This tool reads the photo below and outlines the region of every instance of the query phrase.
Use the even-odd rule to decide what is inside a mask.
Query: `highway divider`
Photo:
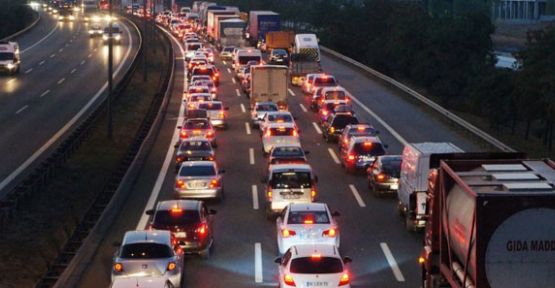
[[[446,118],[492,146],[504,152],[515,152],[515,150],[482,130],[463,119],[426,97],[422,95],[398,81],[357,61],[353,59],[328,48],[323,46],[319,46],[322,52],[334,58],[347,63],[366,73],[366,74],[379,79],[393,86],[402,91],[406,94],[411,96],[418,101],[437,112]]]

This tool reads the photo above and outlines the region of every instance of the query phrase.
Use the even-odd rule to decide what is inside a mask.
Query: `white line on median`
[[[74,70],[73,68],[70,72],[70,74],[73,74],[78,70],[74,68]]]
[[[328,151],[333,160],[336,164],[340,164],[340,162],[338,158],[338,157],[335,152],[332,148],[328,148]]]
[[[49,92],[50,94],[50,90],[47,90],[43,92],[39,97],[41,98],[48,94]]]
[[[255,256],[254,262],[255,266],[255,283],[262,283],[263,281],[262,261],[262,254],[261,243],[256,242],[254,246]]]
[[[239,89],[235,89],[237,97],[240,97],[241,95]]]
[[[231,74],[231,69],[229,68],[227,68],[227,72]]]
[[[246,132],[247,135],[251,135],[251,133],[250,124],[247,122],[245,122],[245,126]]]
[[[387,244],[388,243],[382,242],[380,245],[387,260],[392,270],[395,277],[398,282],[405,282],[405,279],[393,255]]]
[[[65,80],[65,78],[60,79],[57,83],[58,85],[62,84]]]
[[[288,89],[288,93],[289,92],[291,96],[295,96],[297,95],[293,92],[294,91],[289,88]]]
[[[52,54],[48,57],[52,58],[56,56],[56,54]]]
[[[40,62],[39,61],[38,65],[41,66],[45,63],[45,60],[44,60]]]
[[[366,205],[359,193],[357,189],[353,184],[349,184],[349,187],[355,198],[357,202],[360,207],[366,207]]]
[[[314,122],[312,122],[312,124],[318,134],[322,134],[322,132],[319,126]]]
[[[25,74],[28,74],[32,72],[33,70],[33,68],[31,68],[27,70],[26,69]]]
[[[308,111],[306,107],[301,103],[299,105],[301,108],[303,112],[307,112]]]
[[[254,149],[253,148],[249,148],[249,161],[251,165],[254,165],[255,163],[254,153]]]
[[[253,208],[254,210],[258,210],[259,208],[259,203],[258,194],[257,185],[252,185],[252,190]]]
[[[246,109],[244,105],[244,104],[241,103],[240,105],[241,109],[242,112],[245,113],[246,113]]]
[[[232,78],[232,81],[235,85],[236,83],[236,82],[235,78]]]
[[[18,114],[22,112],[28,108],[28,105],[26,105],[24,106],[15,112],[15,114]]]

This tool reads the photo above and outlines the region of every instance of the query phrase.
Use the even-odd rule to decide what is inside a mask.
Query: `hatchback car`
[[[338,82],[335,78],[334,76],[327,74],[322,74],[314,77],[311,87],[312,90],[308,92],[312,92],[316,89],[322,87],[334,87],[338,86]]]
[[[343,147],[340,151],[340,156],[341,164],[346,170],[349,173],[355,172],[362,169],[367,169],[375,161],[377,156],[386,155],[385,147],[377,137],[362,136],[364,137],[352,137],[349,144]]]
[[[219,86],[219,73],[217,69],[214,65],[207,65],[203,66],[198,66],[192,69],[190,74],[189,77],[191,77],[197,75],[204,75],[209,76],[216,86]]]
[[[193,82],[191,82],[192,85],[199,86],[203,86],[208,87],[209,91],[210,92],[206,92],[211,94],[213,100],[217,98],[217,94],[218,90],[214,82],[210,79],[199,79],[201,80],[196,80]]]
[[[316,87],[320,92],[321,98],[318,104],[319,108],[323,106],[328,103],[337,103],[335,104],[344,103],[350,103],[352,97],[348,91],[344,88],[340,86],[330,87],[322,86],[324,87]]]
[[[266,155],[269,153],[274,146],[287,144],[292,145],[300,145],[300,138],[298,132],[294,123],[271,123],[266,126],[263,132],[262,139],[262,146],[263,154]]]
[[[339,150],[348,145],[352,137],[373,136],[377,136],[380,132],[372,126],[368,124],[350,124],[345,127],[342,133],[339,137],[338,142],[339,146]]]
[[[202,137],[208,139],[215,148],[216,138],[215,132],[213,127],[208,119],[188,119],[184,122],[183,126],[179,126],[178,129],[180,129],[180,139],[184,140],[191,137]]]
[[[180,287],[182,275],[182,255],[175,251],[173,245],[171,235],[169,231],[128,231],[125,234],[122,242],[114,255],[111,276],[113,282],[120,278],[126,278],[135,277],[139,275],[154,277],[167,277],[175,287]]]
[[[303,244],[332,244],[339,248],[340,242],[340,237],[338,225],[333,217],[339,216],[338,212],[331,213],[327,205],[323,203],[311,203],[309,204],[290,204],[284,208],[276,220],[277,238],[278,249],[280,254],[284,254],[291,246]]]
[[[398,190],[402,158],[400,155],[385,155],[383,156],[378,156],[372,165],[367,170],[368,186],[375,196],[379,197],[384,194],[389,193],[395,194]]]
[[[272,102],[257,102],[251,110],[251,118],[252,126],[254,127],[258,127],[264,115],[268,112],[276,112],[279,110],[278,105]]]
[[[344,266],[352,261],[348,256],[342,259],[336,246],[331,244],[306,244],[293,246],[287,250],[283,257],[279,257],[275,259],[275,263],[279,264],[279,287],[283,288],[290,287],[327,287],[350,288],[350,273]]]
[[[206,59],[200,58],[196,58],[189,61],[189,63],[187,65],[187,69],[188,73],[191,73],[192,69],[198,66],[203,66],[208,64],[208,60]]]
[[[283,164],[296,163],[300,164],[307,163],[306,155],[310,152],[302,149],[301,145],[278,145],[274,146],[269,154],[268,161],[269,164]]]
[[[225,46],[220,53],[220,58],[223,60],[231,60],[233,59],[233,55],[232,53],[235,47],[229,46]]]
[[[210,88],[207,86],[196,85],[200,83],[195,82],[188,86],[187,90],[184,93],[184,97],[185,101],[191,94],[200,93],[210,93]]]
[[[289,61],[288,52],[284,49],[273,49],[270,54],[269,59],[270,64],[277,65],[288,65]]]
[[[150,229],[159,230],[166,230],[171,232],[172,238],[177,247],[187,254],[197,253],[205,258],[209,257],[211,248],[214,241],[212,230],[212,215],[216,214],[216,210],[208,209],[202,201],[192,200],[169,200],[158,202],[155,209],[146,211],[146,215],[151,215],[152,219],[149,225]]]
[[[214,127],[218,127],[223,129],[227,128],[226,114],[225,110],[229,110],[228,107],[224,107],[223,103],[220,101],[210,101],[206,102],[198,103],[197,108],[202,109],[207,111],[209,119],[211,123]]]
[[[223,199],[224,190],[223,185],[223,176],[224,170],[219,170],[215,161],[190,161],[182,163],[175,180],[175,198],[184,198],[205,199],[210,198],[219,200]]]
[[[358,124],[359,122],[355,116],[350,113],[336,113],[329,116],[326,121],[322,123],[322,130],[323,134],[322,135],[324,139],[328,142],[336,141],[343,132],[344,128],[348,125],[353,124]]]
[[[175,162],[176,170],[178,170],[182,162],[189,161],[214,161],[215,153],[209,140],[202,138],[190,138],[181,142],[177,148]]]
[[[295,120],[291,113],[288,111],[279,111],[275,112],[269,112],[265,113],[259,124],[260,131],[262,132],[265,128],[271,124],[276,123],[290,123],[295,124],[295,128],[296,127]]]

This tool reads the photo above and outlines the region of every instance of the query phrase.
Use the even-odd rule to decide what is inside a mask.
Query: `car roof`
[[[169,200],[165,201],[159,201],[156,210],[169,210],[173,208],[181,208],[187,210],[199,210],[202,202],[197,200]]]
[[[136,230],[134,231],[127,231],[125,234],[122,245],[138,243],[158,243],[170,245],[171,241],[171,235],[169,231],[147,230]]]
[[[273,171],[274,172],[283,172],[288,171],[292,169],[294,170],[307,171],[312,171],[311,166],[308,164],[295,163],[291,163],[289,164],[273,164],[269,165],[269,170]]]
[[[328,206],[324,203],[292,203],[291,202],[289,211],[326,211],[326,206]]]
[[[340,255],[335,245],[333,244],[302,244],[300,245],[295,245],[291,247],[292,254],[292,258],[306,257],[310,257],[312,255],[317,254],[324,257],[331,257],[340,258]]]

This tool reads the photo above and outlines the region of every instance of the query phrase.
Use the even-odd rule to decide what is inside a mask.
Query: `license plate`
[[[328,282],[319,281],[316,281],[312,282],[306,282],[306,287],[328,287]]]
[[[191,160],[189,161],[201,161],[202,159],[202,157],[192,157],[187,159]]]
[[[283,199],[288,199],[286,200],[295,199],[299,199],[300,197],[300,195],[291,195],[285,194],[287,195],[282,195],[283,197]]]
[[[192,183],[191,186],[193,188],[203,188],[205,187],[205,183]]]
[[[396,184],[391,184],[390,189],[395,190],[397,190],[399,188],[398,183],[394,183]]]
[[[187,235],[186,232],[176,232],[175,235],[176,238],[186,238]]]

